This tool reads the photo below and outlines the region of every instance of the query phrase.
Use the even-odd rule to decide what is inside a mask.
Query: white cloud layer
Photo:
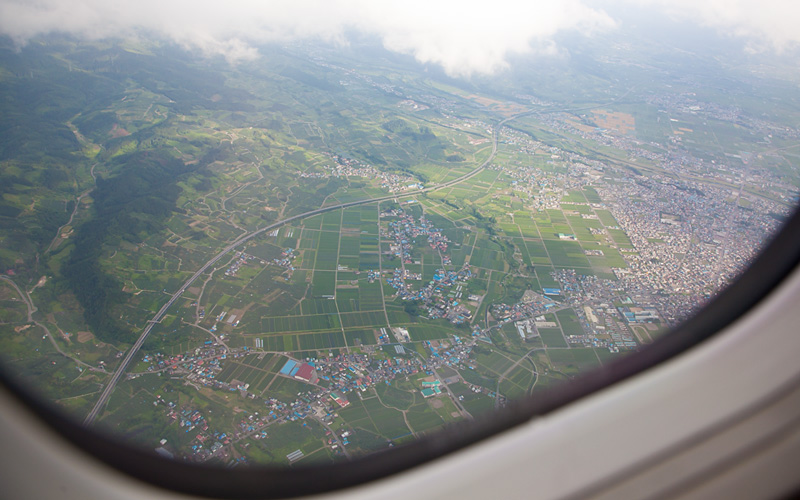
[[[345,31],[354,30],[381,37],[387,49],[413,55],[420,61],[441,64],[449,74],[489,73],[505,65],[504,58],[509,53],[545,50],[552,45],[549,39],[561,30],[572,29],[589,32],[611,28],[615,23],[601,10],[588,7],[581,0],[541,1],[495,0],[491,2],[471,0],[448,1],[426,0],[234,0],[226,2],[217,0],[0,0],[0,31],[22,44],[33,36],[55,32],[68,33],[94,39],[118,36],[165,36],[185,46],[198,48],[208,54],[220,54],[232,60],[255,57],[256,52],[253,46],[263,42],[288,40],[311,37],[343,43]]]
[[[91,39],[131,36],[162,36],[210,55],[220,54],[233,61],[257,57],[256,45],[265,42],[315,38],[344,44],[344,35],[349,29],[379,36],[387,49],[413,55],[419,61],[440,64],[451,76],[493,72],[507,65],[504,58],[511,53],[547,52],[554,50],[553,37],[561,31],[572,30],[587,34],[615,28],[616,22],[592,0],[494,0],[489,2],[474,0],[229,0],[0,0],[0,32],[23,44],[33,36],[51,33],[67,33]],[[800,3],[793,0],[643,0],[660,15],[667,14],[739,35],[747,36],[778,49],[800,42],[800,30],[796,29]],[[624,7],[626,0],[612,0],[605,5]]]
[[[702,26],[716,29],[720,34],[747,38],[751,49],[756,50],[772,49],[778,52],[797,47],[800,43],[800,1],[794,0],[627,0],[631,2],[650,6],[677,20],[696,23]]]

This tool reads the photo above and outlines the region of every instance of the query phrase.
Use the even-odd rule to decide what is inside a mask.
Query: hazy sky
[[[355,30],[380,37],[387,49],[413,55],[420,61],[440,64],[453,76],[492,72],[506,65],[505,58],[510,53],[558,52],[552,38],[561,31],[576,31],[590,36],[594,33],[618,29],[620,25],[615,15],[628,5],[646,5],[653,16],[665,16],[707,27],[728,35],[744,37],[753,50],[783,50],[796,47],[800,41],[800,2],[793,0],[496,0],[486,1],[461,0],[229,0],[0,0],[0,33],[8,35],[21,45],[35,35],[59,32],[94,39],[120,36],[165,37],[210,55],[219,54],[233,61],[258,57],[256,44],[312,37],[345,44],[344,32]]]

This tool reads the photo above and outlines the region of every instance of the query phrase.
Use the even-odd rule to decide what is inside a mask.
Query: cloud
[[[678,21],[689,22],[717,30],[722,35],[746,38],[751,49],[759,51],[771,49],[780,52],[800,46],[800,30],[797,25],[800,20],[800,3],[795,0],[626,0],[630,3],[648,6]]]
[[[450,75],[467,76],[474,73],[490,73],[507,66],[507,57],[515,53],[549,53],[560,50],[553,39],[565,30],[588,34],[615,29],[617,24],[601,5],[620,8],[632,3],[649,6],[655,16],[666,15],[751,39],[755,46],[767,46],[780,50],[800,42],[800,31],[794,27],[800,16],[800,3],[793,0],[478,0],[203,0],[0,0],[0,31],[22,45],[35,36],[52,33],[66,33],[89,39],[136,36],[168,38],[188,48],[198,49],[209,55],[222,55],[232,62],[257,57],[256,45],[268,42],[314,38],[333,43],[346,43],[345,33],[354,30],[379,37],[387,49],[412,55],[421,62],[440,64]]]
[[[505,58],[509,53],[546,52],[552,50],[552,37],[562,30],[576,30],[586,33],[609,29],[615,25],[613,21],[604,11],[589,8],[578,0],[534,2],[524,2],[503,0],[491,2],[468,0],[452,3],[427,0],[407,0],[389,15],[376,7],[380,2],[368,2],[368,10],[365,18],[383,39],[385,47],[391,50],[411,54],[419,61],[441,64],[449,74],[468,74],[472,72],[492,72],[506,65]],[[361,29],[368,30],[368,26],[361,25]]]
[[[234,0],[227,2],[216,0],[0,0],[0,31],[22,45],[35,36],[50,33],[66,33],[90,39],[132,36],[155,36],[166,37],[187,47],[197,48],[208,54],[220,54],[232,61],[256,57],[254,46],[266,42],[316,38],[335,43],[345,43],[345,33],[352,30],[380,37],[387,49],[413,55],[420,61],[441,64],[451,76],[492,72],[506,65],[505,57],[512,53],[545,52],[552,49],[554,35],[564,30],[576,30],[587,33],[614,27],[614,21],[601,10],[585,6],[582,0],[540,1],[497,0],[490,2],[471,0],[450,1],[424,0],[383,1],[372,0]]]

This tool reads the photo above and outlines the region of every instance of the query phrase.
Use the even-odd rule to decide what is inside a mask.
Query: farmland
[[[5,41],[3,59],[5,80],[17,86],[40,85],[36,107],[21,93],[10,109],[20,124],[3,159],[0,224],[0,348],[10,373],[30,383],[74,418],[119,432],[146,449],[161,447],[185,460],[212,464],[265,463],[285,465],[332,462],[407,443],[447,426],[488,417],[515,399],[531,397],[607,364],[668,332],[732,280],[788,212],[797,186],[797,158],[789,151],[794,117],[766,117],[760,103],[741,93],[739,115],[701,100],[688,82],[656,83],[641,75],[649,90],[618,88],[589,75],[581,88],[559,77],[539,90],[555,103],[571,90],[582,99],[557,106],[506,89],[501,81],[463,89],[380,58],[349,58],[318,48],[313,58],[300,47],[272,47],[270,64],[201,62],[178,48],[156,50],[145,42],[74,51],[66,40],[39,47],[30,68]],[[740,123],[771,137],[772,144],[747,144]],[[31,132],[35,121],[54,130],[48,144]],[[720,142],[747,149],[746,158],[728,156]],[[85,102],[83,87],[96,98]]]

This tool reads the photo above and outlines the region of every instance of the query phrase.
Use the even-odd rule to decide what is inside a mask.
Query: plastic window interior
[[[284,468],[262,466],[228,469],[182,463],[131,446],[113,436],[86,428],[51,405],[34,396],[5,374],[0,373],[0,380],[12,395],[68,441],[103,462],[145,482],[178,492],[216,498],[281,498],[302,496],[336,490],[383,478],[439,458],[559,408],[587,395],[640,373],[701,343],[732,323],[767,296],[800,263],[800,211],[795,212],[739,278],[697,313],[672,331],[634,353],[527,399],[511,401],[506,408],[470,422],[461,422],[405,445],[333,465]]]

